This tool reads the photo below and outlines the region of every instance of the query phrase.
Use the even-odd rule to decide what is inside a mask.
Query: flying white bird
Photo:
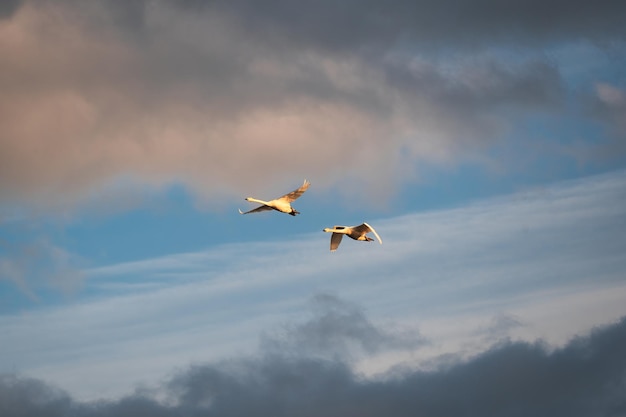
[[[376,236],[380,244],[382,244],[382,240],[373,227],[366,223],[362,223],[361,225],[349,227],[347,226],[335,226],[332,228],[326,228],[322,231],[331,233],[330,249],[332,252],[336,251],[342,239],[343,235],[346,235],[355,240],[364,241],[371,241],[375,240],[365,235],[371,232]]]
[[[301,213],[292,208],[290,203],[294,201],[298,198],[308,189],[310,182],[305,179],[303,185],[299,188],[274,200],[265,201],[250,197],[245,198],[246,201],[253,202],[261,204],[261,206],[246,212],[239,211],[240,214],[244,214],[253,213],[270,210],[276,210],[294,216]]]

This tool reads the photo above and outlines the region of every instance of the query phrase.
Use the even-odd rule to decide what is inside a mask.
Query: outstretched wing
[[[308,188],[310,184],[310,182],[309,181],[305,179],[303,185],[296,190],[284,195],[277,199],[278,200],[283,200],[283,201],[291,203],[292,202],[301,196]]]
[[[239,213],[242,214],[246,214],[260,212],[264,211],[273,210],[273,208],[268,206],[263,205],[251,210],[250,210],[246,212],[242,212],[239,208]]]
[[[364,222],[364,223],[358,226],[352,228],[357,231],[362,232],[368,233],[370,232],[374,234],[378,240],[380,244],[382,244],[382,240],[373,227],[369,225],[370,224]]]
[[[339,233],[332,233],[331,237],[330,246],[330,251],[332,252],[336,251],[338,247],[342,240],[343,234]]]

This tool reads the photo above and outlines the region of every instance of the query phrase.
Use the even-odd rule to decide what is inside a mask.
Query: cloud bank
[[[562,348],[551,349],[543,343],[507,342],[501,343],[467,360],[446,357],[432,371],[416,371],[409,367],[398,367],[393,372],[373,378],[365,378],[354,371],[343,353],[345,340],[359,343],[376,340],[376,335],[390,332],[373,326],[363,333],[362,324],[368,320],[344,320],[350,316],[363,313],[332,296],[320,295],[321,309],[311,321],[296,325],[283,335],[283,343],[299,345],[304,342],[316,347],[321,337],[327,341],[324,350],[336,348],[340,354],[325,358],[297,350],[271,349],[249,357],[237,357],[215,363],[193,365],[171,377],[158,389],[138,391],[116,400],[78,402],[66,393],[40,380],[5,374],[0,377],[0,412],[6,416],[122,416],[141,415],[166,416],[195,415],[228,416],[242,415],[259,416],[381,416],[450,415],[473,416],[558,416],[621,415],[626,412],[626,400],[623,394],[626,382],[626,318],[607,326],[595,328],[589,335],[576,337]],[[326,320],[333,325],[320,327],[319,323]]]
[[[441,354],[470,359],[495,343],[508,339],[532,344],[537,338],[560,348],[575,336],[589,331],[595,324],[612,322],[626,315],[625,259],[623,253],[625,234],[626,175],[623,171],[531,190],[455,208],[371,221],[384,240],[384,245],[346,241],[340,256],[328,252],[329,237],[320,230],[284,240],[232,243],[193,252],[81,270],[86,278],[80,297],[61,304],[46,299],[25,314],[19,305],[0,316],[0,331],[7,336],[0,345],[0,372],[12,372],[53,382],[72,393],[75,399],[115,398],[143,385],[150,385],[167,377],[172,370],[190,363],[215,363],[227,357],[251,355],[262,330],[261,344],[265,353],[293,354],[351,365],[354,372],[370,377],[409,361],[422,370],[429,370]],[[350,302],[322,297],[316,300],[312,317],[304,315],[306,300],[315,293],[337,294]]]
[[[547,58],[541,48],[582,39],[600,43],[623,39],[624,30],[618,18],[624,11],[619,2],[551,4],[525,2],[505,7],[487,0],[470,6],[457,1],[437,2],[322,2],[295,8],[287,2],[275,1],[260,6],[254,2],[137,1],[114,4],[103,1],[67,1],[48,3],[29,1],[5,3],[0,14],[0,88],[3,92],[0,98],[0,197],[8,203],[66,207],[108,192],[120,183],[128,187],[162,187],[181,182],[206,199],[233,194],[292,177],[314,177],[321,188],[354,179],[367,195],[388,198],[398,178],[411,179],[422,162],[437,163],[476,159],[485,148],[502,139],[526,116],[563,108],[566,86],[557,62]],[[501,47],[521,48],[517,59],[497,51]]]

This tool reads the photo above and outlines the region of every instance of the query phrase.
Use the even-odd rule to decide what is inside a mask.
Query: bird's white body
[[[246,201],[258,203],[284,213],[291,213],[293,209],[290,203],[281,199],[276,199],[268,201],[265,201],[250,197],[245,199]]]
[[[382,244],[382,240],[373,227],[366,223],[362,223],[361,225],[355,226],[335,226],[332,228],[326,228],[322,231],[332,233],[331,237],[330,248],[331,251],[336,251],[342,239],[343,235],[346,235],[354,240],[363,241],[371,241],[375,240],[365,235],[371,232],[376,236],[380,244]]]
[[[273,200],[266,201],[250,197],[248,197],[244,200],[261,204],[261,206],[246,212],[239,210],[240,214],[246,214],[270,210],[274,210],[294,216],[300,213],[291,206],[291,202],[295,201],[298,198],[308,189],[310,182],[305,179],[303,184],[300,188]]]

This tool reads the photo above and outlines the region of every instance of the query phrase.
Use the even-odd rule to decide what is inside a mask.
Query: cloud
[[[589,141],[583,138],[565,146],[568,152],[574,156],[580,164],[586,164],[611,161],[620,162],[622,157],[626,154],[626,89],[612,83],[598,82],[593,85],[593,91],[582,98],[588,117],[598,123],[599,128],[607,133],[600,139],[593,141]]]
[[[368,197],[383,201],[393,195],[398,179],[411,181],[420,162],[447,163],[476,158],[476,154],[505,137],[525,115],[562,109],[565,86],[557,64],[540,52],[527,51],[512,61],[491,50],[495,37],[515,45],[520,38],[552,42],[580,37],[612,39],[623,31],[614,23],[619,14],[614,3],[591,8],[579,3],[551,12],[534,13],[534,3],[504,8],[485,0],[484,7],[469,7],[461,2],[425,2],[314,4],[296,8],[277,0],[261,7],[253,2],[170,3],[134,1],[118,5],[100,1],[40,3],[25,1],[0,23],[0,88],[0,121],[4,127],[0,142],[0,193],[4,200],[45,207],[72,207],[123,183],[130,188],[153,187],[157,189],[179,183],[211,202],[278,181],[291,183],[292,178],[314,178],[320,188],[352,183]],[[436,56],[419,45],[449,45],[472,39],[485,47]],[[499,36],[510,31],[512,38]]]
[[[626,142],[626,90],[610,84],[604,83],[598,83],[596,86],[596,97],[594,109],[597,117],[606,121],[608,125],[612,128],[614,137],[620,142],[623,147]]]
[[[563,348],[550,353],[540,344],[514,343],[489,350],[470,360],[431,373],[411,372],[401,378],[382,380],[362,380],[340,363],[310,361],[306,359],[292,361],[272,357],[245,364],[237,375],[227,367],[198,367],[176,380],[176,386],[182,393],[183,404],[190,400],[194,405],[210,403],[209,408],[225,415],[230,412],[248,414],[258,410],[259,415],[343,415],[350,413],[357,415],[414,415],[418,414],[483,415],[588,415],[624,411],[626,406],[622,394],[626,365],[621,351],[626,346],[626,321],[622,320],[616,324],[594,332],[591,336],[576,339]]]
[[[558,42],[564,39],[579,38],[601,41],[622,37],[625,31],[618,16],[625,11],[624,5],[608,0],[604,0],[591,6],[584,1],[543,3],[536,0],[519,3],[505,7],[495,0],[483,0],[469,4],[455,0],[443,1],[424,0],[413,2],[405,0],[381,1],[346,1],[339,4],[328,0],[295,7],[283,0],[269,1],[262,5],[246,0],[231,2],[220,1],[206,2],[189,0],[175,3],[175,13],[189,12],[202,15],[217,13],[235,21],[248,31],[270,39],[278,45],[296,44],[318,49],[343,51],[364,48],[386,47],[407,38],[411,41],[450,47],[491,44],[500,42],[513,44]],[[139,0],[128,4],[101,4],[116,26],[133,31],[146,30],[152,10],[160,6],[160,2]]]
[[[71,406],[72,402],[71,398],[64,392],[49,385],[39,380],[27,378],[20,378],[14,375],[8,375],[4,374],[0,376],[0,410],[4,415],[11,416],[31,416],[43,414],[54,416],[60,416],[67,412]]]
[[[370,355],[393,349],[413,350],[422,344],[427,342],[418,334],[404,334],[378,328],[370,322],[360,309],[334,296],[326,294],[319,294],[313,298],[314,307],[316,311],[315,317],[303,324],[286,326],[283,333],[268,334],[262,340],[262,348],[270,352],[292,352],[297,355],[326,358],[339,358],[344,361],[349,362],[365,354]]]
[[[466,360],[446,361],[430,372],[410,369],[374,378],[366,378],[356,373],[339,355],[332,359],[310,356],[305,352],[286,353],[276,350],[247,357],[234,357],[220,362],[194,365],[169,378],[158,391],[160,396],[148,389],[113,400],[78,402],[69,395],[39,380],[12,375],[0,376],[0,411],[3,415],[27,417],[31,415],[120,416],[144,414],[163,416],[210,414],[216,416],[248,415],[271,416],[356,415],[365,416],[394,415],[398,416],[427,415],[507,416],[520,415],[555,416],[621,415],[626,409],[623,392],[626,375],[626,362],[623,353],[626,348],[626,317],[614,323],[594,329],[589,335],[576,337],[561,348],[550,349],[542,343],[510,342],[490,348]],[[337,339],[336,329],[331,326],[309,334],[313,341],[324,334],[330,337],[329,348],[343,349],[343,341]],[[336,316],[345,338],[352,338],[350,323],[356,329],[360,328],[359,320],[348,322]],[[300,340],[307,323],[284,336]],[[330,309],[343,308],[342,301],[333,297]],[[384,334],[385,330],[373,328],[375,334]],[[324,310],[312,323],[330,311]]]
[[[25,295],[34,300],[40,298],[37,294],[40,290],[53,289],[58,290],[65,294],[75,293],[82,286],[85,275],[79,266],[81,261],[78,257],[55,245],[45,238],[40,238],[30,242],[1,242],[0,250],[0,281],[7,281],[17,286]]]
[[[521,319],[509,314],[500,313],[493,317],[489,325],[477,330],[477,335],[483,335],[488,341],[497,342],[504,340],[508,340],[510,332],[514,329],[525,326],[520,320]]]
[[[19,8],[21,1],[19,0],[8,0],[3,2],[0,5],[0,20],[4,18],[8,18],[11,17],[14,12]]]
[[[216,2],[218,8],[237,16],[243,16],[245,24],[265,33],[274,34],[278,38],[297,43],[312,44],[320,48],[346,50],[392,44],[404,40],[451,48],[502,43],[513,44],[546,43],[579,37],[595,40],[605,40],[623,36],[624,29],[617,15],[624,12],[624,6],[608,0],[593,6],[581,1],[564,3],[554,2],[547,4],[537,1],[521,2],[504,7],[501,3],[491,0],[483,0],[470,4],[454,0],[441,2],[429,0],[413,2],[404,0],[398,0],[387,2],[373,1],[366,2],[350,1],[339,4],[327,1],[296,8],[289,6],[288,2],[278,0],[261,6],[253,2]]]
[[[226,244],[200,251],[85,269],[84,289],[79,297],[62,304],[43,301],[25,314],[19,307],[0,314],[0,332],[9,335],[0,346],[0,371],[16,370],[22,374],[54,382],[82,400],[116,398],[139,386],[162,380],[181,364],[215,362],[234,355],[253,355],[260,330],[265,332],[260,342],[265,353],[304,354],[310,359],[339,360],[361,375],[376,376],[408,361],[421,370],[433,369],[441,355],[453,355],[455,359],[473,357],[493,343],[542,340],[557,347],[597,324],[609,322],[625,315],[626,298],[624,244],[625,175],[624,171],[529,190],[460,207],[371,221],[384,240],[384,245],[348,241],[339,258],[328,252],[328,236],[320,231],[296,235],[291,239]],[[310,295],[331,294],[314,298],[312,314],[306,308]]]

